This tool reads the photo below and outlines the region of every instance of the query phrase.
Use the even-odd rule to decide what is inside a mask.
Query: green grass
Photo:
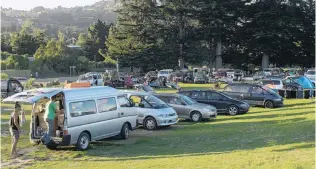
[[[125,142],[118,139],[109,139],[91,144],[90,149],[83,152],[75,151],[73,147],[62,148],[58,151],[53,151],[45,149],[42,145],[38,146],[32,146],[28,141],[28,125],[23,126],[24,133],[18,145],[19,149],[26,152],[15,166],[11,165],[12,167],[39,168],[108,168],[114,169],[119,168],[150,168],[154,169],[161,168],[174,168],[178,169],[187,168],[235,168],[285,168],[302,169],[314,168],[315,146],[315,110],[314,103],[310,100],[285,100],[285,107],[276,109],[268,109],[252,107],[248,114],[236,116],[219,115],[217,119],[199,123],[195,123],[187,121],[182,121],[178,124],[167,129],[160,129],[150,134],[131,138]],[[8,164],[13,161],[8,159],[10,144],[10,136],[1,136],[1,157],[2,165]],[[2,112],[1,121],[7,121],[9,118],[9,112]],[[8,130],[7,124],[1,124],[2,132]],[[31,107],[27,106],[25,109],[29,112]],[[2,107],[11,106],[3,104]],[[27,119],[29,122],[29,115]]]

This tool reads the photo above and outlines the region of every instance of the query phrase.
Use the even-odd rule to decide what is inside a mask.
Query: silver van
[[[167,127],[171,125],[176,124],[178,121],[178,116],[175,110],[167,104],[158,98],[153,95],[149,93],[143,92],[124,92],[128,99],[131,100],[137,109],[138,116],[137,119],[138,124],[143,125],[144,128],[148,130],[153,130],[157,128],[158,127],[163,126]]]
[[[82,150],[86,150],[89,146],[90,142],[114,136],[119,135],[124,139],[127,139],[129,135],[129,131],[135,129],[137,124],[137,112],[133,105],[125,96],[120,94],[116,89],[109,87],[102,86],[102,87],[75,88],[71,89],[51,88],[35,89],[16,94],[3,100],[3,102],[17,102],[33,104],[32,116],[30,126],[30,140],[33,142],[38,142],[46,130],[47,126],[44,120],[45,106],[51,96],[56,96],[56,104],[58,109],[63,109],[65,113],[56,115],[54,129],[52,140],[53,144],[45,145],[50,149],[54,149],[58,146],[63,146],[76,145],[77,149]]]

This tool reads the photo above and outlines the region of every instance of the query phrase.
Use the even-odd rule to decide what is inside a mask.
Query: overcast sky
[[[96,2],[100,1],[102,0],[0,0],[1,4],[2,7],[6,8],[10,8],[22,10],[29,10],[37,6],[42,6],[46,8],[54,8],[59,6],[66,7],[71,7],[80,6],[91,5]]]

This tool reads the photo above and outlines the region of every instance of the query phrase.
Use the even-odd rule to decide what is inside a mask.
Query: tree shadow
[[[275,114],[263,115],[247,116],[235,116],[231,118],[219,119],[216,120],[216,122],[230,121],[233,120],[243,120],[258,119],[275,118],[280,117],[293,116],[291,117],[296,116],[309,114],[313,114],[316,112],[314,111],[309,111],[307,112],[293,113]]]
[[[298,149],[313,148],[315,148],[315,143],[308,143],[308,144],[293,146],[290,148],[281,149],[273,150],[271,151],[275,152],[283,152],[290,151]]]
[[[313,104],[315,105],[315,101],[310,101],[312,102],[302,103],[295,103],[288,105],[284,105],[285,108],[292,107],[303,106]]]
[[[247,113],[248,114],[257,114],[262,113],[273,112],[277,112],[289,110],[289,111],[296,110],[302,110],[302,108],[300,107],[296,108],[282,107],[283,108],[268,109],[264,109],[263,111],[259,111]],[[316,107],[304,107],[304,109],[307,109],[314,108]]]
[[[313,142],[314,140],[314,120],[305,120],[305,118],[297,118],[295,119],[291,119],[292,123],[282,123],[283,120],[265,121],[255,122],[218,123],[203,125],[204,124],[181,129],[177,132],[172,132],[171,134],[157,135],[150,137],[143,136],[132,145],[114,146],[109,146],[102,150],[98,147],[90,149],[86,152],[87,156],[110,157],[117,159],[126,160],[141,159],[156,158],[162,156],[165,158],[169,156],[174,156],[181,157],[189,154],[193,156],[204,154],[220,153],[224,153],[237,150],[246,150],[278,145],[282,145],[305,142]],[[305,135],[307,130],[312,130],[309,134]]]
[[[211,155],[212,154],[222,154],[240,150],[250,150],[273,146],[278,146],[299,143],[311,143],[306,145],[297,146],[285,149],[277,149],[272,151],[289,151],[300,148],[309,148],[313,147],[315,128],[315,124],[314,120],[306,120],[306,118],[292,118],[290,123],[284,123],[288,120],[276,120],[253,122],[214,123],[197,123],[189,127],[169,129],[173,132],[166,132],[163,130],[152,131],[157,134],[147,135],[149,134],[137,135],[131,133],[131,137],[127,141],[130,139],[135,139],[132,144],[118,143],[122,140],[114,137],[91,143],[91,145],[87,151],[83,152],[80,151],[70,158],[76,158],[75,161],[83,161],[91,157],[109,157],[100,159],[89,159],[89,161],[117,161],[140,160],[163,158]],[[56,151],[77,151],[75,147],[61,147]],[[49,161],[62,161],[67,159],[58,158],[54,159],[50,158]],[[86,159],[82,160],[81,157]]]

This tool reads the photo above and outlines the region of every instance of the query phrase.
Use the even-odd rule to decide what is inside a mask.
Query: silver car
[[[167,104],[158,98],[153,95],[149,93],[143,92],[125,92],[126,97],[131,100],[137,108],[137,123],[141,125],[143,125],[144,128],[148,130],[153,130],[160,126],[164,126],[166,127],[177,123],[178,121],[178,116],[175,110]]]
[[[203,119],[216,118],[217,114],[217,112],[216,108],[210,105],[199,103],[192,99],[184,95],[178,94],[156,94],[155,96],[159,98],[168,104],[175,109],[179,117],[179,118],[190,119],[195,122],[199,122]]]

